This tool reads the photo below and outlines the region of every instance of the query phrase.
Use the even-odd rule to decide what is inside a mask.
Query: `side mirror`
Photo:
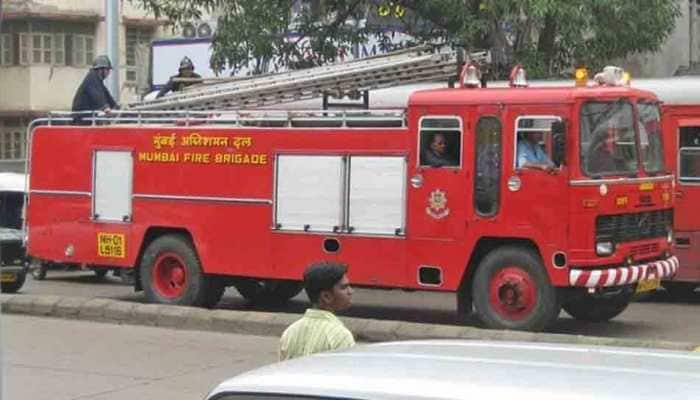
[[[559,167],[559,166],[566,165],[566,159],[565,161],[566,153],[566,125],[564,121],[558,121],[553,123],[551,127],[552,137],[552,160],[555,165]]]

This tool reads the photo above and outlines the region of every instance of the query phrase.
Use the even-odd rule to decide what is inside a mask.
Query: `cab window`
[[[423,117],[420,122],[420,131],[419,135],[420,139],[420,166],[436,168],[440,167],[457,168],[461,166],[461,136],[462,128],[461,119],[457,117]]]
[[[556,166],[552,159],[552,131],[557,131],[556,127],[561,124],[561,118],[554,116],[521,116],[516,119],[516,137],[517,139],[514,166],[517,169],[529,168],[542,169],[551,168]]]
[[[475,202],[475,208],[478,214],[484,216],[491,216],[496,214],[499,206],[500,190],[501,164],[501,125],[499,119],[495,117],[482,117],[477,124],[475,132],[476,145],[475,192],[474,198]]]

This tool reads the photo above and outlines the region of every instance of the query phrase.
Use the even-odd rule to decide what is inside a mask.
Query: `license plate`
[[[636,288],[636,293],[642,293],[657,290],[660,286],[660,278],[654,278],[656,279],[645,280],[639,281]]]
[[[17,276],[15,273],[9,272],[2,272],[4,273],[0,273],[0,282],[7,283],[11,282],[15,282],[17,280]]]

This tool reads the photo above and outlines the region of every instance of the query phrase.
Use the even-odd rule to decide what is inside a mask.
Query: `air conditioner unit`
[[[197,36],[200,37],[210,37],[212,34],[212,29],[209,23],[205,22],[203,22],[198,25],[197,30]]]
[[[182,36],[187,38],[191,38],[196,37],[197,33],[197,29],[195,27],[192,23],[184,23],[182,29]]]

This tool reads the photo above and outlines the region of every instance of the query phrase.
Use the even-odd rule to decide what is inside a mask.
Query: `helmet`
[[[189,58],[185,56],[181,61],[180,63],[179,70],[187,69],[191,69],[194,70],[194,65],[192,62]]]
[[[91,68],[94,69],[112,69],[112,65],[110,60],[108,56],[104,55],[99,55],[101,56],[96,57],[93,63]]]

